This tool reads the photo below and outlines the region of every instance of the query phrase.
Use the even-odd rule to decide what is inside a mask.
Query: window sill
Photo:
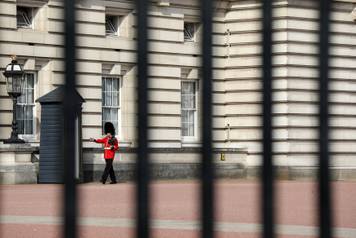
[[[181,146],[184,147],[190,147],[197,148],[202,146],[201,142],[200,142],[196,140],[194,141],[182,141]]]
[[[195,40],[189,41],[188,40],[184,40],[183,43],[185,44],[187,44],[194,45],[199,43]]]
[[[36,30],[32,27],[17,27],[18,32],[19,31],[30,32],[32,32]]]
[[[36,143],[39,141],[37,140],[35,135],[19,135],[18,137],[21,139],[25,140],[27,143]]]

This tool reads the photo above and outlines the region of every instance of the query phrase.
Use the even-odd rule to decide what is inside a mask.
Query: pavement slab
[[[34,184],[32,185],[0,185],[0,231],[1,237],[29,238],[34,237],[39,238],[43,237],[50,238],[61,237],[62,219],[62,209],[63,185]],[[96,183],[78,185],[79,229],[79,237],[134,237],[135,213],[135,185],[131,183],[122,183],[114,185],[104,185]],[[172,238],[180,237],[191,238],[199,237],[200,226],[199,221],[200,211],[199,198],[200,184],[196,181],[160,181],[151,184],[151,201],[152,231],[153,237],[163,238],[167,237]],[[223,237],[258,237],[261,231],[260,220],[260,186],[258,181],[230,180],[219,180],[216,184],[216,233],[218,238]],[[318,232],[317,223],[317,184],[309,181],[278,181],[276,185],[276,201],[275,206],[278,237],[292,238],[311,237],[317,237]],[[335,237],[346,238],[356,238],[356,204],[354,200],[356,193],[356,182],[333,182],[332,186],[333,196],[333,212]]]

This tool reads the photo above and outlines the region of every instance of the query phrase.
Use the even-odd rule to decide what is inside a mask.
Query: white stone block
[[[179,79],[173,79],[155,78],[150,78],[149,81],[149,88],[156,89],[173,89],[180,90],[181,86],[181,80]]]
[[[156,128],[158,129],[149,129],[148,132],[148,136],[149,140],[180,140],[180,130],[178,129],[160,129]]]
[[[153,17],[149,17],[148,25],[153,28],[166,29],[179,31],[183,31],[183,23],[184,23],[182,19],[170,17],[155,17],[151,16]]]
[[[245,43],[249,43],[253,44],[254,42],[257,46],[260,41],[261,43],[262,38],[262,34],[260,33],[245,33],[243,34],[234,34],[230,36],[230,43],[232,44]]]
[[[96,23],[96,24],[99,23],[105,24],[105,13],[102,11],[89,11],[85,9],[78,9],[76,12],[77,15],[76,16],[78,21],[82,21]]]
[[[259,115],[262,111],[262,105],[256,104],[239,104],[237,105],[228,105],[225,107],[226,113],[227,116],[231,115],[235,115],[239,114],[242,115],[250,114],[255,115]]]
[[[356,116],[356,106],[352,105],[345,104],[343,105],[331,105],[329,109],[331,114],[339,115],[339,116],[343,115],[347,115],[348,116],[352,115]]]
[[[334,142],[330,143],[330,151],[333,152],[350,153],[356,153],[356,142],[354,141],[337,141],[339,142]]]
[[[164,91],[150,91],[149,94],[149,100],[152,101],[159,102],[157,101],[166,102],[180,102],[181,98],[180,92]]]
[[[260,78],[262,74],[261,68],[259,67],[260,68],[255,67],[257,68],[238,69],[227,69],[226,72],[226,78],[229,79],[237,79],[241,78],[245,79],[252,78],[256,78],[256,77]]]
[[[226,97],[227,102],[260,102],[262,99],[262,94],[259,92],[228,92],[227,90]]]
[[[304,141],[303,142],[297,141],[293,141],[291,142],[290,143],[290,152],[293,153],[303,152],[307,154],[308,153],[314,153],[318,152],[318,145],[316,142],[312,142]]]
[[[82,123],[83,127],[90,126],[101,126],[102,124],[102,116],[100,115],[94,114],[96,115],[83,113],[82,116]]]
[[[17,27],[16,22],[16,18],[10,16],[6,16],[2,15],[0,17],[0,26],[1,28],[5,28],[16,29]]]
[[[0,155],[0,165],[14,165],[16,160],[16,153],[14,152],[1,152]]]
[[[243,20],[252,19],[261,18],[262,16],[260,9],[243,9],[245,10],[240,9],[242,10],[232,11],[228,12],[226,15],[226,20],[236,20],[234,21]]]
[[[317,115],[302,115],[294,116],[296,115],[292,115],[288,116],[288,123],[290,127],[317,127],[319,124]]]
[[[168,107],[163,103],[149,103],[149,112],[155,114],[180,114],[181,112],[181,108],[180,104],[170,104],[170,106]]]
[[[300,8],[295,8],[292,7],[288,8],[288,16],[291,17],[303,17],[305,19],[314,19],[318,18],[318,11],[316,9]]]
[[[83,103],[82,107],[82,111],[85,113],[89,113],[98,112],[96,113],[100,112],[101,114],[102,104],[101,100],[99,101],[93,101],[89,100],[84,103]]]
[[[11,15],[15,16],[16,14],[16,4],[11,4],[13,3],[2,1],[4,2],[0,2],[0,14],[3,15]]]
[[[167,127],[174,128],[181,127],[181,118],[178,116],[173,116],[175,117],[170,116],[166,116],[156,115],[151,117],[150,116],[149,126],[152,127]]]
[[[148,39],[153,40],[171,41],[174,42],[183,42],[184,38],[183,37],[183,32],[181,31],[171,31],[156,29],[150,29],[148,33]]]

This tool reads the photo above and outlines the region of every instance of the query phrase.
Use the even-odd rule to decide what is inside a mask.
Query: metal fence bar
[[[136,216],[137,220],[136,229],[136,238],[150,238],[149,223],[150,212],[149,203],[150,202],[148,189],[150,176],[149,171],[148,135],[147,131],[148,123],[148,97],[147,68],[148,58],[147,53],[148,49],[147,34],[147,20],[148,5],[149,1],[143,0],[136,0],[137,18],[138,27],[137,32],[137,53],[138,75],[138,145],[136,171],[136,204]]]
[[[319,213],[320,237],[324,238],[328,238],[332,237],[331,196],[329,162],[329,133],[328,129],[329,117],[328,100],[329,82],[329,40],[330,18],[331,0],[321,0],[319,8],[320,19],[319,48],[319,95],[320,99],[319,108],[319,174],[318,178],[319,180]]]
[[[75,75],[76,71],[75,62],[76,57],[75,30],[75,1],[69,0],[64,1],[65,13],[64,11],[65,19],[65,84],[64,107],[64,181],[65,185],[64,198],[64,229],[63,236],[66,238],[73,238],[77,237],[77,208],[76,199],[75,162],[75,106],[75,102],[73,101],[75,90]]]
[[[263,233],[263,238],[272,238],[275,236],[274,229],[274,189],[273,183],[274,177],[274,173],[272,157],[272,105],[272,0],[265,0],[263,3],[263,163],[261,180],[262,184],[262,191],[261,195],[262,209]]]
[[[202,61],[203,78],[202,87],[202,142],[201,175],[201,180],[202,184],[201,189],[201,210],[202,228],[201,237],[206,238],[214,238],[214,169],[212,153],[212,29],[213,7],[213,0],[200,0],[201,12],[201,21],[203,25]]]

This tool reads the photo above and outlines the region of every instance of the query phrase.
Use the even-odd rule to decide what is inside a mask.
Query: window
[[[184,41],[195,41],[196,25],[195,23],[188,22],[184,22]]]
[[[32,28],[33,18],[33,8],[25,7],[17,7],[17,27],[20,28]]]
[[[119,131],[119,127],[120,107],[120,79],[116,77],[103,77],[102,80],[102,127],[104,132],[104,124],[107,122],[112,122],[115,127],[116,131]]]
[[[105,20],[106,34],[107,35],[119,35],[119,17],[117,16],[113,16],[107,15]]]
[[[197,126],[197,82],[195,81],[184,81],[181,85],[181,124],[182,122],[181,131],[182,129],[181,134],[184,140],[189,138],[193,139],[196,138]]]
[[[18,128],[18,133],[21,135],[33,135],[34,133],[34,110],[35,106],[34,101],[34,91],[35,75],[32,73],[28,73],[24,74],[24,86],[22,95],[18,98],[18,100],[16,108]]]

